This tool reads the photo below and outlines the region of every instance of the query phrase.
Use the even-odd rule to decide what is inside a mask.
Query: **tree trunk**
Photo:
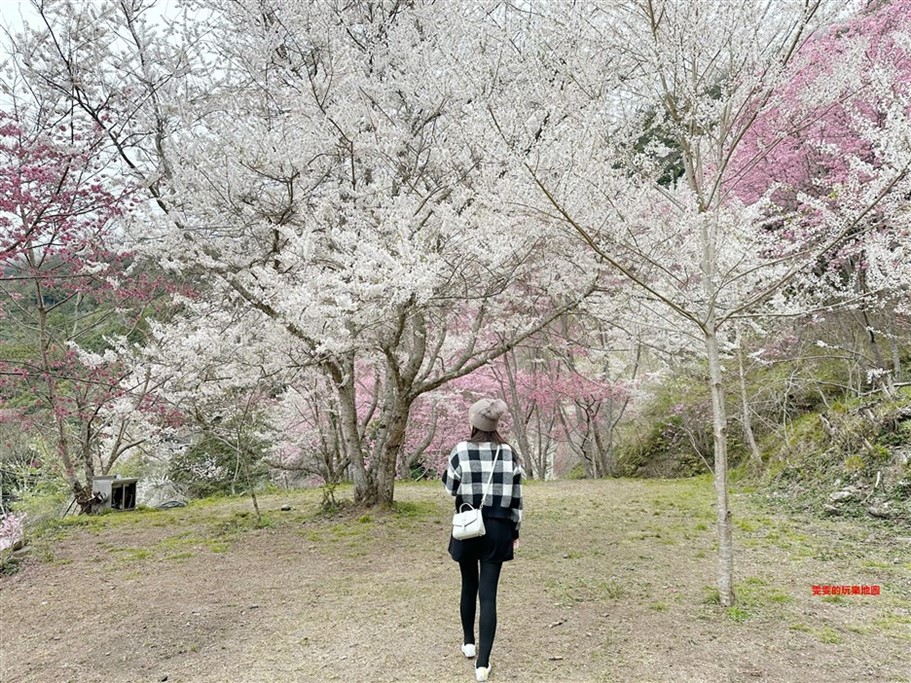
[[[592,424],[588,412],[578,401],[574,401],[574,415],[576,423],[578,426],[579,440],[578,451],[582,458],[585,469],[586,477],[594,479],[599,478],[599,474],[598,465],[594,451],[595,446],[592,435]],[[564,416],[563,423],[568,434],[569,433],[568,422]]]
[[[83,467],[85,479],[85,487],[87,491],[92,491],[95,472],[95,466],[92,458],[92,454],[90,450],[87,449],[91,448],[87,444],[83,446],[82,460],[83,458]]]
[[[404,441],[410,405],[401,405],[395,407],[387,424],[385,442],[378,454],[380,460],[377,464],[376,471],[376,504],[383,507],[391,508],[394,501],[394,490],[396,478],[398,460]]]
[[[612,462],[611,444],[605,445],[598,417],[602,407],[599,403],[595,403],[590,411],[590,419],[589,423],[593,433],[595,449],[594,456],[597,461],[597,470],[599,478],[606,478],[610,476],[612,468]]]
[[[356,401],[353,362],[344,369],[334,365],[329,368],[336,385],[339,400],[340,424],[346,451],[350,457],[355,504],[365,507],[392,507],[398,460],[404,441],[411,401],[403,399],[397,388],[389,387],[381,413],[381,419],[384,424],[382,437],[374,448],[369,466],[365,455]]]
[[[738,329],[737,336],[738,347],[737,352],[739,384],[741,403],[741,421],[744,438],[750,450],[751,457],[751,461],[756,469],[761,469],[762,465],[762,457],[757,445],[752,427],[751,410],[749,405],[743,360],[743,350],[740,344],[741,337]]]
[[[890,344],[893,367],[893,372],[895,381],[902,381],[903,377],[901,363],[900,348],[894,337],[890,337]]]
[[[79,482],[76,472],[76,466],[69,448],[69,440],[66,433],[66,419],[63,413],[62,402],[58,395],[56,378],[48,354],[48,349],[50,345],[49,333],[47,327],[47,312],[44,307],[42,287],[36,281],[36,297],[39,304],[38,311],[39,333],[38,344],[41,360],[41,367],[47,383],[47,399],[53,415],[56,433],[56,453],[63,467],[64,475],[77,502],[83,502],[92,495],[91,484],[87,487]]]
[[[727,447],[727,420],[723,380],[718,341],[718,328],[716,314],[717,285],[715,280],[717,273],[717,256],[715,250],[715,236],[710,233],[707,216],[703,216],[700,227],[703,254],[701,263],[703,291],[707,305],[705,318],[702,328],[708,365],[713,421],[714,469],[713,473],[716,496],[718,539],[718,580],[719,602],[721,606],[728,607],[734,604],[733,569],[732,515],[729,505]],[[692,185],[698,196],[698,186]]]
[[[548,447],[549,443],[545,438],[541,417],[541,409],[536,404],[533,410],[533,415],[535,422],[536,444],[534,461],[535,465],[536,477],[542,481],[546,480],[547,472]]]
[[[528,465],[526,475],[531,479],[535,478],[534,459],[528,437],[527,424],[524,408],[518,393],[516,376],[518,371],[518,363],[515,350],[511,350],[503,355],[504,366],[506,370],[507,381],[505,387],[503,380],[499,381],[501,389],[506,396],[510,412],[513,417],[513,431],[520,455]],[[515,364],[515,370],[511,364]]]
[[[326,368],[336,387],[339,409],[339,424],[346,451],[350,459],[355,503],[369,507],[377,504],[378,499],[375,479],[368,470],[366,465],[359,428],[354,381],[353,362],[347,362],[345,368],[335,363],[327,364]]]
[[[718,585],[720,604],[725,607],[733,605],[735,598],[733,588],[733,563],[732,518],[728,497],[728,483],[726,415],[721,367],[717,336],[712,315],[705,329],[705,344],[709,369],[713,414],[714,464],[714,484],[716,493],[717,517],[719,544]]]

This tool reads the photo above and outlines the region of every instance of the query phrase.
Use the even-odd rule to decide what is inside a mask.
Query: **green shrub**
[[[25,513],[28,530],[40,529],[49,523],[53,523],[63,515],[72,496],[71,492],[65,480],[60,477],[43,481],[31,490],[19,492],[18,498],[13,504],[12,509],[17,512]]]
[[[167,477],[190,497],[199,498],[222,494],[232,494],[247,488],[248,473],[255,486],[266,477],[267,472],[261,461],[265,448],[263,443],[250,439],[241,444],[240,450],[234,445],[211,435],[207,435],[183,452],[176,455],[170,460]]]
[[[588,475],[586,471],[585,464],[580,462],[576,464],[565,473],[562,478],[566,480],[580,480],[587,479]]]
[[[705,473],[706,467],[703,456],[711,465],[713,458],[712,411],[705,375],[699,367],[682,370],[674,377],[662,384],[656,391],[654,397],[636,420],[630,422],[620,434],[615,467],[620,476],[687,477]]]

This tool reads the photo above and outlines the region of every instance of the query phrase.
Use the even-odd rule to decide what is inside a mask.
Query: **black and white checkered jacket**
[[[447,468],[443,475],[443,483],[448,492],[456,498],[455,502],[457,511],[464,502],[476,508],[481,506],[485,486],[489,478],[496,454],[497,444],[460,442],[452,450]],[[484,512],[490,516],[511,519],[515,525],[515,535],[517,539],[522,516],[522,469],[515,460],[510,445],[501,444],[499,456],[494,467],[493,479],[484,502]]]

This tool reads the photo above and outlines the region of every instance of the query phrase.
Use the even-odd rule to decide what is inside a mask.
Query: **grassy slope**
[[[175,510],[114,514],[95,519],[74,518],[33,542],[31,557],[18,574],[0,579],[0,604],[3,616],[1,681],[156,681],[166,674],[169,681],[471,681],[471,666],[458,654],[457,569],[445,553],[449,504],[437,483],[400,485],[398,511],[386,514],[318,516],[316,490],[265,497],[265,526],[256,528],[247,499],[226,499]],[[518,559],[505,567],[501,586],[499,631],[492,660],[497,681],[911,681],[906,655],[911,646],[911,534],[880,520],[827,520],[782,514],[748,493],[735,494],[738,605],[725,611],[713,604],[714,536],[711,482],[701,479],[669,481],[612,480],[531,484],[527,489],[527,518]],[[810,592],[813,584],[875,584],[882,587],[879,597],[817,597]]]
[[[767,435],[762,446],[768,455],[767,479],[775,491],[783,495],[796,507],[813,512],[867,518],[870,507],[884,512],[898,525],[911,526],[911,387],[902,387],[893,400],[877,395],[843,401],[834,401],[819,411],[808,411],[793,420],[782,436]],[[852,491],[853,495],[832,505],[831,495],[841,491]]]

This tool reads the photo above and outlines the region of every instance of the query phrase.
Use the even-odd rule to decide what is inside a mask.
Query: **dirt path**
[[[176,510],[110,515],[94,520],[76,519],[57,534],[37,541],[19,574],[0,579],[0,679],[3,683],[76,682],[262,683],[308,681],[376,682],[473,681],[473,666],[459,655],[458,571],[445,552],[448,503],[438,485],[409,484],[398,488],[399,512],[381,515],[316,518],[316,492],[298,492],[264,499],[267,527],[253,528],[248,501],[234,500]],[[727,611],[711,603],[715,565],[710,483],[705,480],[662,482],[617,480],[528,486],[527,515],[519,557],[503,569],[492,681],[666,682],[803,681],[911,681],[911,534],[883,523],[797,519],[767,512],[746,496],[735,496],[738,605]],[[879,585],[880,596],[813,596],[813,584]],[[289,502],[292,512],[277,509]]]

